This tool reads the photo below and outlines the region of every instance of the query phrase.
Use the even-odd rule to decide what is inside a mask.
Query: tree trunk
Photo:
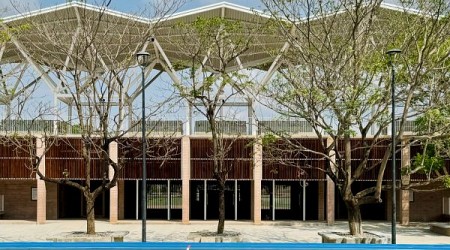
[[[91,197],[86,197],[86,205],[87,223],[87,234],[95,234],[95,215],[94,204],[95,200]]]
[[[221,183],[219,186],[220,187],[219,194],[219,220],[217,230],[217,234],[223,234],[224,230],[225,216],[225,185]]]
[[[363,234],[362,225],[362,221],[360,207],[353,202],[345,202],[347,208],[348,216],[348,221],[350,233],[352,235],[361,235]]]

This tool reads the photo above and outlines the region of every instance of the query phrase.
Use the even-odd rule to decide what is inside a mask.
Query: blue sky
[[[23,13],[28,11],[57,5],[65,3],[67,0],[0,0],[0,18],[13,15],[19,12]],[[148,7],[150,2],[163,1],[167,0],[111,0],[110,8],[119,11],[131,14],[143,13],[141,12]],[[223,0],[181,0],[187,2],[176,12],[192,9],[217,3],[223,2]],[[224,1],[246,7],[262,10],[265,10],[260,0],[225,0]],[[86,0],[88,4],[99,5],[109,0]],[[385,0],[385,2],[392,3],[398,3],[399,0]],[[171,0],[174,1],[179,1],[177,0]]]
[[[17,11],[24,12],[28,10],[33,10],[52,6],[65,3],[67,1],[65,0],[0,0],[0,16],[3,17],[13,15],[17,13]],[[137,13],[148,5],[150,1],[165,1],[163,0],[112,0],[110,7],[112,9],[132,14]],[[186,2],[179,11],[187,10],[221,2],[220,0],[185,0]],[[256,9],[263,9],[259,0],[226,0],[228,2]],[[101,4],[104,0],[87,0],[87,3],[95,5]]]

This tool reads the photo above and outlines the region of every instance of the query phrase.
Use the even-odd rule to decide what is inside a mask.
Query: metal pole
[[[235,206],[234,208],[235,218],[233,219],[238,220],[238,192],[238,184],[237,180],[235,180],[234,191],[234,200]]]
[[[136,200],[136,212],[135,210],[136,215],[135,213],[136,220],[139,220],[139,215],[138,217],[139,213],[138,215],[139,211],[139,182],[140,181],[136,180],[136,198],[135,196]]]
[[[397,215],[396,214],[396,153],[395,155],[396,149],[396,140],[395,136],[396,132],[395,115],[395,72],[392,57],[394,54],[398,54],[402,52],[400,49],[392,49],[385,52],[388,56],[389,62],[391,69],[391,99],[392,103],[391,120],[391,139],[392,143],[391,147],[392,161],[392,207],[391,230],[391,243],[396,245],[396,219]]]
[[[302,189],[303,187],[302,204],[302,211],[303,209],[302,220],[305,221],[306,219],[306,182],[305,180],[301,181],[303,182]]]
[[[391,128],[392,146],[391,148],[392,152],[392,225],[391,229],[392,239],[392,244],[396,244],[396,152],[395,154],[396,149],[396,145],[395,136],[396,132],[395,115],[395,73],[392,61],[392,59],[390,63],[391,65],[391,86],[392,110],[391,114],[392,122]]]
[[[170,179],[166,181],[168,186],[167,191],[167,220],[171,220],[171,183]]]
[[[142,242],[146,242],[146,220],[147,214],[146,216],[147,206],[147,191],[146,187],[147,185],[146,180],[147,176],[146,161],[146,138],[145,115],[145,80],[144,67],[141,67],[142,79],[142,121],[141,119],[142,125],[142,129],[141,127],[142,133],[142,197],[141,195],[142,201]]]
[[[204,220],[207,220],[207,180],[204,180]]]
[[[276,186],[275,181],[274,179],[272,182],[272,218],[273,222],[275,219],[275,207],[276,203],[275,198],[276,200],[276,194],[275,190]]]

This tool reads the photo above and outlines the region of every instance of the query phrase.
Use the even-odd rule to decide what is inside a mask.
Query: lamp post
[[[396,244],[396,216],[397,218],[396,211],[396,140],[395,136],[396,132],[395,119],[395,71],[392,59],[393,56],[402,52],[400,49],[392,49],[385,52],[388,56],[389,64],[391,68],[391,99],[392,103],[391,122],[391,138],[392,144],[391,148],[392,152],[392,212],[392,216],[391,220],[392,224],[391,229],[391,240],[392,244]]]
[[[142,194],[141,198],[142,228],[142,242],[146,242],[146,227],[147,195],[147,190],[146,186],[147,186],[146,180],[147,176],[146,161],[146,151],[147,145],[146,138],[145,115],[145,67],[149,64],[150,54],[144,51],[140,51],[136,55],[137,62],[141,68],[142,82],[141,80],[142,110],[142,118],[141,122],[142,126],[141,131],[142,129],[142,187],[141,192]]]

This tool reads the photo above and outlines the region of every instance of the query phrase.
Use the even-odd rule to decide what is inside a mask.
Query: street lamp
[[[146,161],[146,151],[147,145],[146,138],[145,115],[145,69],[147,65],[148,67],[150,57],[150,53],[143,51],[136,53],[137,62],[141,68],[142,82],[141,80],[142,103],[142,118],[141,122],[142,126],[141,128],[142,132],[142,192],[141,202],[142,212],[142,242],[146,242],[146,225],[147,197],[146,180],[147,176]]]
[[[392,144],[391,148],[392,152],[392,210],[392,214],[391,223],[392,221],[391,232],[392,244],[396,244],[396,216],[397,218],[396,211],[396,143],[395,136],[396,132],[395,119],[395,71],[392,59],[393,56],[402,52],[400,49],[392,49],[385,52],[388,56],[389,64],[391,68],[391,99],[392,103],[391,122],[391,138]]]

